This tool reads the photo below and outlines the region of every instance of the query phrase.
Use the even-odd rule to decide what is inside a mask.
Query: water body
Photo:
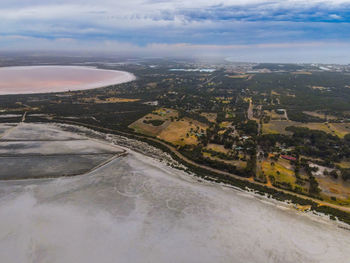
[[[113,145],[94,140],[71,132],[66,132],[54,125],[25,123],[20,123],[13,126],[6,124],[0,124],[0,180],[15,179],[41,178],[69,176],[87,173],[97,166],[107,161],[114,156],[124,152],[120,148]]]
[[[313,215],[302,214],[277,202],[273,203],[259,199],[251,194],[239,191],[213,183],[199,182],[193,177],[181,171],[169,167],[153,158],[128,150],[129,154],[113,161],[87,175],[65,178],[0,182],[0,257],[2,263],[23,262],[75,263],[80,262],[88,263],[159,262],[246,262],[252,263],[324,262],[348,263],[350,255],[350,232],[339,228],[332,222]],[[60,128],[53,125],[47,126],[52,131]],[[66,137],[74,137],[66,133]]]
[[[216,69],[212,69],[200,68],[197,68],[193,69],[170,69],[170,71],[176,71],[191,72],[206,72],[211,73],[215,71],[216,71]]]
[[[98,69],[90,67],[70,66],[30,66],[26,67],[6,67],[0,68],[0,95],[11,94],[47,93],[52,92],[59,92],[90,89],[128,82],[134,80],[135,76],[130,73],[122,71],[106,70]]]

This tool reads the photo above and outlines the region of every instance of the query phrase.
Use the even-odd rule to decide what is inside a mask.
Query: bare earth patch
[[[264,134],[290,134],[290,132],[286,131],[285,128],[289,126],[304,127],[308,128],[312,130],[318,130],[343,138],[346,134],[350,133],[350,124],[348,123],[303,123],[291,121],[281,121],[273,120],[268,123],[264,123],[263,126],[262,130]]]
[[[229,150],[223,147],[225,146],[217,144],[211,143],[209,144],[204,148],[218,152],[225,153],[225,154],[228,153]]]
[[[327,115],[321,112],[313,111],[303,111],[303,113],[304,113],[311,116],[316,117],[323,119],[324,119],[328,118],[326,119],[331,120],[337,119],[337,117],[332,115]]]
[[[176,121],[174,119],[178,117],[178,113],[176,110],[164,108],[160,108],[151,113],[146,115],[128,126],[133,129],[137,132],[143,134],[151,136],[155,136],[159,135],[162,131],[168,127],[172,121]],[[164,121],[164,123],[158,126],[152,125],[151,123],[147,123],[147,122],[153,120],[159,120]]]
[[[188,118],[184,118],[179,121],[175,121],[170,123],[157,137],[161,139],[172,143],[178,145],[183,145],[187,144],[192,145],[197,145],[198,141],[196,136],[203,130],[205,131],[208,127],[208,125],[202,123],[192,119]]]
[[[212,122],[216,122],[217,114],[218,113],[210,113],[204,112],[200,114],[202,115],[200,116],[203,116],[208,119],[208,121]]]

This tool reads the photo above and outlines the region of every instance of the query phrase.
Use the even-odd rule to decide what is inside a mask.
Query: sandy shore
[[[72,66],[26,66],[24,67],[8,67],[0,68],[0,95],[13,94],[26,94],[43,93],[60,92],[91,89],[103,87],[111,85],[115,85],[132,81],[137,78],[131,73],[123,71],[108,70],[98,69],[90,67]]]

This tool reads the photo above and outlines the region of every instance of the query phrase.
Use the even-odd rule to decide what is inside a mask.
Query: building
[[[291,156],[285,155],[283,155],[279,156],[283,159],[289,160],[292,161],[296,161],[296,158]]]

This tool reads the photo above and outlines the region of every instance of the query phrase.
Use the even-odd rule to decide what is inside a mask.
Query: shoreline
[[[307,205],[311,206],[311,211],[323,214],[329,216],[333,220],[338,220],[350,225],[350,214],[347,207],[341,208],[335,207],[331,204],[326,204],[317,199],[311,197],[299,195],[282,189],[276,189],[254,182],[249,181],[242,177],[231,174],[229,175],[225,172],[218,173],[209,168],[209,170],[200,166],[189,163],[181,158],[169,148],[169,146],[146,137],[133,134],[129,134],[124,132],[82,123],[78,122],[70,121],[59,119],[46,119],[40,118],[40,120],[32,121],[35,123],[52,123],[74,127],[84,128],[91,133],[100,135],[104,134],[104,138],[109,135],[116,135],[122,138],[135,141],[139,143],[145,143],[148,147],[152,147],[167,154],[174,160],[182,166],[177,169],[192,173],[202,180],[209,182],[213,182],[227,185],[242,189],[242,191],[253,191],[261,196],[267,196],[277,201],[287,201],[296,205]]]
[[[185,181],[189,183],[196,184],[207,187],[213,188],[218,191],[222,191],[228,193],[233,190],[236,194],[244,197],[245,198],[254,199],[254,200],[270,206],[276,209],[281,210],[287,211],[292,213],[296,216],[304,217],[314,222],[350,231],[350,225],[341,221],[337,220],[331,220],[329,215],[312,211],[313,210],[305,211],[301,211],[295,208],[293,203],[285,201],[280,201],[266,195],[261,195],[257,192],[252,189],[244,190],[238,187],[228,184],[215,182],[206,180],[193,173],[188,171],[180,170],[171,166],[165,162],[160,159],[157,159],[141,152],[137,152],[127,147],[118,145],[118,146],[123,148],[130,152],[133,155],[150,165],[155,167],[176,178]],[[172,160],[175,162],[177,160]]]
[[[268,204],[277,208],[294,212],[297,215],[302,215],[312,220],[330,225],[336,226],[339,228],[350,231],[350,224],[349,224],[338,219],[332,220],[329,215],[321,212],[317,212],[311,209],[306,211],[301,211],[296,208],[294,203],[290,200],[283,201],[276,199],[267,193],[262,194],[256,190],[248,187],[244,189],[234,185],[223,182],[218,182],[209,180],[194,172],[187,169],[189,168],[176,160],[169,154],[154,146],[142,141],[125,137],[125,136],[101,132],[86,127],[62,123],[54,123],[54,125],[79,128],[79,134],[84,134],[84,136],[91,138],[87,133],[92,133],[100,137],[98,140],[119,147],[125,151],[138,155],[143,158],[147,158],[149,160],[149,164],[153,165],[169,174],[170,169],[175,172],[176,176],[183,180],[193,183],[214,187],[223,188],[222,190],[234,190],[237,194],[241,194],[248,198],[253,198],[261,202]],[[121,139],[125,140],[130,144],[121,143]],[[162,152],[164,154],[162,155],[154,156]],[[112,137],[120,137],[118,138],[109,138]],[[161,151],[158,153],[155,151]]]
[[[296,208],[297,203],[289,199],[279,199],[267,192],[263,192],[248,186],[236,185],[228,181],[222,180],[207,173],[204,177],[202,173],[194,172],[189,167],[174,159],[172,155],[155,146],[141,140],[134,139],[121,135],[97,131],[88,127],[56,122],[45,124],[53,125],[71,133],[73,128],[77,134],[123,150],[123,154],[131,153],[147,159],[149,164],[151,164],[167,173],[171,170],[178,177],[183,180],[193,183],[221,188],[223,190],[234,190],[238,194],[244,195],[248,198],[254,198],[260,201],[281,209],[286,209],[292,211],[297,214],[305,215],[313,220],[325,222],[325,223],[335,225],[340,228],[350,231],[349,224],[339,218],[332,220],[332,214],[316,211],[311,208],[307,211],[301,211]],[[1,180],[0,183],[16,183],[45,181],[49,181],[62,178],[69,178],[83,176],[90,174],[94,169],[82,174],[77,174],[70,176],[66,176],[31,178]]]

